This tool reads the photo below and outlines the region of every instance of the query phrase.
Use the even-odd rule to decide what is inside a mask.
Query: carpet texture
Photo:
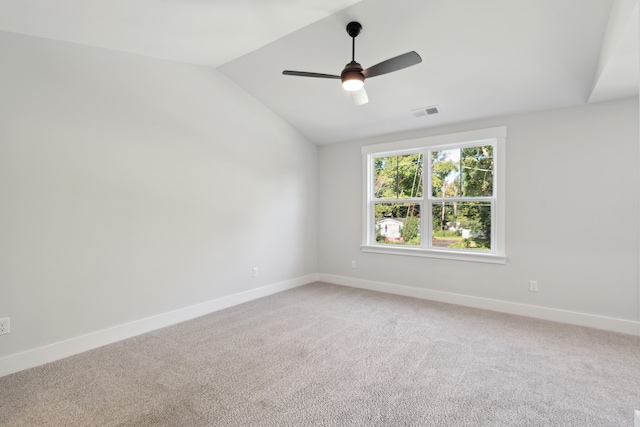
[[[637,337],[480,310],[326,284],[314,283],[28,370],[0,378],[0,425],[5,426],[516,426],[633,426],[635,409],[640,409],[640,341]]]

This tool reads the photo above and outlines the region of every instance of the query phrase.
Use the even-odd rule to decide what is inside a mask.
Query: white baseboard
[[[319,273],[318,280],[334,284],[399,295],[459,305],[518,315],[611,331],[638,336],[640,335],[640,322],[556,309],[492,299],[411,287],[348,277]]]
[[[238,293],[139,320],[109,328],[19,353],[10,355],[0,358],[0,377],[67,357],[102,346],[208,314],[246,302],[317,281],[317,273],[297,278]]]

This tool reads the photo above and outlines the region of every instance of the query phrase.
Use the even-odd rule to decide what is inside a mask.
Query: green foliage
[[[375,218],[391,217],[394,218],[406,218],[412,216],[420,217],[420,212],[419,205],[412,203],[377,203],[375,206]]]
[[[460,237],[461,235],[461,231],[459,230],[448,230],[444,229],[446,230],[438,230],[434,231],[434,236],[443,238],[446,237]]]
[[[485,239],[476,239],[470,238],[468,239],[463,239],[459,242],[452,245],[451,248],[467,249],[490,250],[490,244],[489,240]]]
[[[419,236],[420,228],[419,219],[414,216],[408,216],[405,220],[403,226],[401,230],[401,236],[405,242],[409,242]]]
[[[462,195],[466,197],[487,196],[492,196],[493,192],[493,146],[478,146],[474,147],[464,148],[460,150],[460,155],[462,190]]]
[[[419,246],[420,244],[420,236],[417,236],[406,242],[407,245],[414,246]]]
[[[432,154],[432,196],[437,197],[458,196],[456,189],[455,182],[453,181],[458,173],[458,166],[451,160],[446,157],[448,151],[434,151]]]
[[[462,216],[460,220],[461,227],[467,229],[471,230],[472,236],[484,236],[481,238],[488,238],[491,234],[491,207],[489,203],[477,202],[472,202],[461,204],[460,211]]]
[[[414,154],[375,158],[375,174],[374,193],[375,197],[385,199],[396,199],[422,197],[423,169],[423,160],[421,152]]]

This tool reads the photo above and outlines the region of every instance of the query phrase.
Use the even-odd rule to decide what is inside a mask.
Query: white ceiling
[[[89,45],[187,63],[216,67],[358,2],[359,0],[82,0],[0,0],[0,30]]]
[[[248,0],[0,0],[0,30],[107,48],[188,63],[215,67],[315,142],[323,144],[499,115],[567,106],[638,95],[638,0]],[[303,78],[281,75],[283,69],[338,74],[351,58],[351,41],[344,28],[352,20],[360,21],[364,28],[356,43],[356,59],[365,68],[413,49],[422,56],[423,64],[365,81],[370,103],[356,108],[337,80]],[[441,114],[416,119],[409,110],[438,104]]]

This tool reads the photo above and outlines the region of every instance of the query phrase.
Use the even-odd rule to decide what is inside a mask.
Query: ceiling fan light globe
[[[364,84],[364,80],[363,76],[358,73],[350,76],[345,76],[342,80],[342,85],[344,89],[351,92],[359,90],[363,88]]]

